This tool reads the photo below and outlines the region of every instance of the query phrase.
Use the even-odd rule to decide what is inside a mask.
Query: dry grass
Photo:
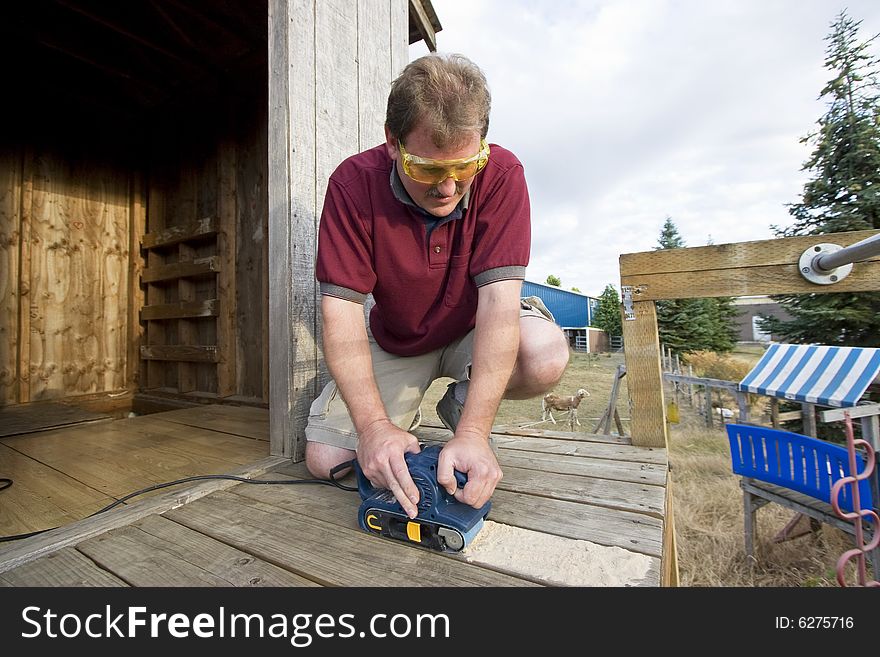
[[[771,503],[757,512],[756,563],[748,564],[744,552],[742,495],[736,476],[732,474],[726,434],[716,421],[714,428],[707,428],[685,401],[680,404],[681,423],[670,425],[669,452],[681,586],[739,587],[744,586],[837,586],[834,569],[839,554],[852,547],[852,539],[841,531],[823,525],[821,532],[774,544],[773,537],[792,518],[792,512]],[[578,388],[586,388],[592,395],[582,401],[578,414],[582,424],[578,431],[593,432],[607,405],[617,365],[623,362],[623,354],[605,354],[597,358],[574,352],[563,379],[553,392],[572,395]],[[558,425],[541,422],[541,400],[503,401],[495,424],[534,424],[534,428],[567,430],[567,420],[557,416]],[[425,423],[439,425],[434,408],[451,379],[436,381],[429,390],[422,405]],[[621,386],[617,408],[626,432],[630,431],[628,398],[625,377]],[[744,347],[730,355],[750,365],[760,356],[761,347]]]

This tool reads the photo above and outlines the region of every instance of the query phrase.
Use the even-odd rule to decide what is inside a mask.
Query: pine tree
[[[813,178],[804,185],[800,201],[788,207],[794,222],[789,228],[774,228],[779,236],[816,235],[845,231],[880,228],[880,93],[878,83],[880,61],[868,51],[876,36],[859,43],[858,32],[861,21],[854,21],[843,11],[833,22],[827,40],[825,67],[834,74],[819,95],[827,101],[827,111],[818,121],[818,129],[800,140],[813,146],[813,152],[801,169],[813,173]],[[794,319],[787,321],[765,317],[761,327],[789,342],[861,346],[877,346],[880,342],[880,292],[794,295],[775,296]]]
[[[595,316],[592,325],[602,330],[609,336],[618,336],[622,335],[620,299],[616,289],[612,284],[608,284],[598,299],[598,305]]]
[[[703,298],[699,299],[679,299],[658,301],[656,305],[660,342],[676,353],[683,353],[699,350],[708,350],[720,352],[729,352],[734,347],[737,333],[732,321],[737,313],[729,298]],[[672,248],[683,248],[685,243],[672,219],[668,215],[663,226],[656,250]]]

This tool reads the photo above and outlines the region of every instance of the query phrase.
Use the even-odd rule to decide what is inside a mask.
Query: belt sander
[[[460,502],[450,495],[437,483],[437,466],[442,444],[422,444],[420,453],[405,453],[405,459],[411,476],[419,491],[419,499],[416,518],[410,520],[390,490],[375,488],[363,473],[356,461],[354,465],[357,476],[358,488],[362,501],[358,513],[359,526],[365,531],[386,537],[413,543],[441,552],[459,552],[470,544],[481,528],[491,508],[491,501],[478,509]],[[454,471],[458,489],[463,488],[467,480],[465,473]]]

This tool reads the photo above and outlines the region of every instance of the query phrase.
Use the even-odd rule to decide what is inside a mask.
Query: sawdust
[[[555,585],[609,587],[636,585],[645,578],[652,562],[650,557],[620,548],[603,546],[583,540],[571,539],[489,521],[485,521],[484,526],[472,542],[461,554],[470,562],[488,566]]]

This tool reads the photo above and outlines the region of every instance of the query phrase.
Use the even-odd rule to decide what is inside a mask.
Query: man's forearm
[[[519,347],[520,281],[500,281],[481,287],[475,328],[471,376],[468,388],[467,400],[456,433],[472,433],[486,438],[490,433],[502,398],[515,365]]]
[[[371,354],[363,314],[363,307],[358,304],[333,297],[323,296],[322,300],[324,356],[329,370],[345,402],[357,432],[362,433],[371,423],[388,418],[373,373]]]

